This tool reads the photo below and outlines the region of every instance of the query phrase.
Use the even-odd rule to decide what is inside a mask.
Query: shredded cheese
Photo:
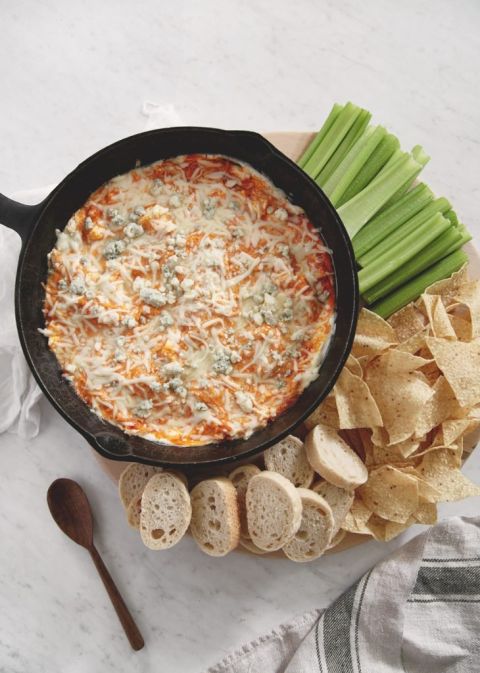
[[[97,190],[69,221],[63,232],[57,231],[57,243],[49,255],[49,268],[44,307],[45,335],[69,382],[95,413],[122,428],[125,432],[176,445],[195,445],[248,436],[287,409],[316,376],[335,323],[334,282],[330,252],[302,209],[290,203],[283,192],[249,166],[217,155],[187,155],[155,163],[114,178]]]

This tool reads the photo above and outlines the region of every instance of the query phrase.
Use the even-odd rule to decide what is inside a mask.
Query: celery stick
[[[383,208],[378,212],[381,212],[395,203],[411,188],[415,179],[419,174],[423,168],[428,162],[430,158],[424,151],[422,147],[417,145],[413,148],[411,153],[414,159],[418,161],[421,166],[417,173],[413,175],[413,177],[406,181],[394,195],[387,202]]]
[[[312,141],[308,146],[297,163],[302,168],[314,153],[318,146],[320,144],[343,108],[344,107],[336,103],[333,105],[332,109],[323,125]]]
[[[398,140],[393,134],[387,134],[381,141],[374,150],[366,163],[365,163],[339,199],[336,206],[339,207],[348,201],[366,187],[385,165],[400,145]]]
[[[410,302],[418,298],[427,287],[436,281],[444,279],[460,269],[468,260],[467,254],[461,250],[458,250],[445,257],[434,265],[388,296],[369,308],[375,312],[383,318],[387,318],[392,314]]]
[[[430,157],[427,155],[422,146],[416,145],[411,149],[411,154],[416,161],[424,167],[429,161]]]
[[[399,242],[396,246],[391,248],[377,258],[372,263],[360,270],[358,274],[359,288],[361,295],[383,280],[412,258],[428,245],[432,242],[451,226],[450,222],[439,213],[437,214],[419,226]]]
[[[330,128],[326,133],[325,136],[309,159],[303,167],[306,173],[315,179],[333,154],[353,124],[360,113],[360,109],[356,106],[349,102],[345,106],[340,112]]]
[[[408,235],[412,232],[416,231],[420,225],[437,213],[445,213],[451,208],[450,204],[446,198],[441,197],[431,202],[413,217],[398,227],[389,235],[381,241],[362,256],[357,257],[357,262],[361,267],[365,267],[369,265],[389,250],[395,250],[397,245]]]
[[[452,209],[445,213],[445,217],[450,220],[453,226],[457,227],[458,225],[459,227],[459,222],[458,217],[454,210],[453,211]]]
[[[365,225],[361,231],[353,238],[353,246],[356,258],[358,259],[405,222],[415,215],[429,203],[433,200],[433,193],[425,184],[421,183],[407,193],[394,204],[377,215]]]
[[[346,189],[365,163],[369,161],[370,156],[387,133],[384,127],[378,126],[374,128],[370,127],[356,143],[349,150],[340,164],[323,186],[323,190],[327,195],[334,206],[338,207],[338,202]]]
[[[472,237],[470,233],[463,224],[459,224],[459,225],[456,229],[457,232],[459,232],[461,237],[459,241],[451,246],[448,250],[448,255],[461,247],[466,243],[472,239]]]
[[[386,168],[391,159],[387,164],[371,182],[368,186],[342,206],[337,211],[352,239],[360,230],[407,180],[411,179],[420,168],[419,164],[408,154],[404,154]]]
[[[363,134],[371,118],[371,113],[362,109],[359,114],[354,123],[326,165],[316,178],[316,182],[322,187],[323,185],[343,159],[346,153],[352,146]]]
[[[382,281],[363,294],[363,300],[370,304],[389,294],[394,290],[432,265],[432,264],[451,252],[453,247],[457,244],[462,245],[462,235],[456,228],[451,227],[430,245],[423,249],[420,253]]]

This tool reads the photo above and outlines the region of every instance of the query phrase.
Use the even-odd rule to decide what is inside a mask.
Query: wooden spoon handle
[[[142,636],[120,593],[96,548],[93,546],[89,551],[92,558],[105,587],[132,648],[137,651],[144,647],[144,641]]]

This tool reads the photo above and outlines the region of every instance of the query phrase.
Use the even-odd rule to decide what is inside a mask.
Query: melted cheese
[[[116,177],[96,191],[57,236],[57,243],[49,256],[49,270],[44,308],[46,337],[67,378],[95,413],[129,433],[179,445],[194,445],[248,436],[285,410],[317,375],[334,323],[334,291],[330,252],[302,209],[290,203],[283,193],[250,167],[220,156],[188,155],[156,163]]]

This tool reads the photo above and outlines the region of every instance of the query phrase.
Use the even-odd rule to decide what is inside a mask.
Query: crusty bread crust
[[[241,533],[240,531],[241,538],[250,539],[248,528],[246,512],[246,492],[250,479],[261,472],[260,468],[252,464],[246,464],[236,468],[228,475],[235,488],[237,493],[237,500],[239,512]]]
[[[241,535],[240,540],[240,546],[242,547],[251,553],[258,555],[264,555],[270,552],[261,549],[254,544],[251,539],[242,537]]]
[[[129,524],[132,528],[139,529],[140,527],[141,505],[142,494],[133,498],[126,510],[127,520]]]

